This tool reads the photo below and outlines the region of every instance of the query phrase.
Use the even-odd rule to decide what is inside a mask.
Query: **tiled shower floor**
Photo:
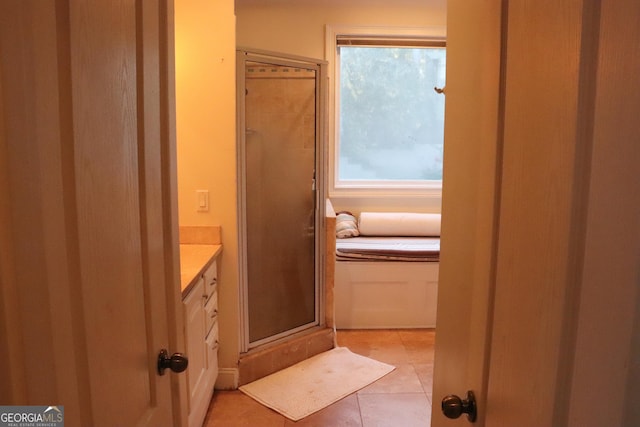
[[[347,347],[354,352],[396,366],[396,370],[372,384],[324,409],[297,422],[293,422],[276,412],[263,406],[239,391],[216,391],[204,423],[204,427],[232,427],[236,426],[259,427],[309,426],[322,427],[354,426],[369,427],[409,427],[430,426],[432,399],[432,384],[435,329],[408,329],[406,330],[339,330],[337,334],[338,345]]]

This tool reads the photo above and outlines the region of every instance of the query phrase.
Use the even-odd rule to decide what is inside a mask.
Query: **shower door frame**
[[[324,219],[326,192],[326,141],[327,69],[327,62],[323,60],[262,50],[238,47],[236,51],[236,81],[237,101],[236,105],[237,139],[238,214],[238,230],[239,290],[240,320],[239,324],[240,338],[240,353],[244,353],[256,347],[282,340],[294,334],[325,324],[325,296],[324,281],[325,247]],[[315,83],[315,174],[314,178],[315,190],[314,226],[315,276],[315,304],[314,321],[256,341],[250,342],[249,325],[249,285],[248,281],[246,191],[246,136],[247,132],[245,111],[246,111],[246,62],[254,62],[301,68],[316,71]]]

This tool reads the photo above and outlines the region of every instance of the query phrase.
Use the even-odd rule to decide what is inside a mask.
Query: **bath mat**
[[[359,355],[355,354],[345,347],[337,347],[251,383],[240,387],[241,391],[266,406],[280,413],[291,420],[296,421],[316,412],[379,379],[394,370],[396,367]]]

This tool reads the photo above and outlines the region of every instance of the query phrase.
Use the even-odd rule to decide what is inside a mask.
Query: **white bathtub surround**
[[[346,262],[336,262],[334,291],[335,305],[335,320],[337,329],[383,329],[406,328],[434,328],[436,324],[436,315],[439,262]]]

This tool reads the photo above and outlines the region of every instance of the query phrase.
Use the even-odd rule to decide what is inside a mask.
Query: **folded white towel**
[[[387,212],[361,212],[358,227],[360,235],[367,236],[439,236],[440,232],[441,214],[425,213]]]

